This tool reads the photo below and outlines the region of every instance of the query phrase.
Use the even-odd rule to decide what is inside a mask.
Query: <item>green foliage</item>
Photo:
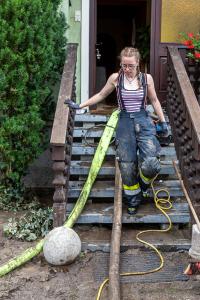
[[[33,241],[42,236],[43,237],[52,229],[53,223],[53,213],[51,208],[47,208],[43,209],[41,208],[37,210],[32,210],[28,213],[19,219],[13,218],[9,219],[9,222],[5,225],[4,226],[4,233],[6,237],[12,238],[29,241]]]
[[[144,61],[149,62],[150,48],[150,26],[143,26],[139,28],[138,27],[136,34],[137,32],[136,39],[136,46],[139,50],[141,55],[141,59]]]
[[[51,88],[59,78],[64,62],[66,41],[64,37],[64,33],[66,29],[66,25],[63,14],[58,13],[58,6],[61,0],[1,0],[0,11],[0,120],[0,170],[1,182],[7,185],[11,183],[15,185],[20,179],[27,165],[40,151],[40,145],[42,137],[42,129],[45,124],[45,113],[48,108],[47,98],[48,100],[52,92]]]
[[[24,191],[20,186],[16,187],[10,187],[0,186],[0,210],[7,211],[11,211],[15,212],[21,210],[26,210],[35,209],[39,208],[40,205],[38,200],[35,196],[31,195],[27,195],[27,197],[25,197]]]
[[[196,34],[192,32],[187,33],[183,32],[181,32],[180,34],[179,32],[179,37],[178,37],[181,43],[187,47],[190,51],[187,53],[187,57],[188,57],[196,61],[196,62],[200,62],[200,32],[196,33]]]

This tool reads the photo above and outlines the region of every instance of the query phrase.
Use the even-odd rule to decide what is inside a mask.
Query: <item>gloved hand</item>
[[[170,134],[169,133],[168,127],[166,122],[160,122],[156,124],[156,130],[158,135],[162,135],[162,136],[166,137]]]
[[[66,104],[71,108],[74,109],[80,109],[80,108],[79,104],[76,103],[69,99],[67,99],[63,102]]]

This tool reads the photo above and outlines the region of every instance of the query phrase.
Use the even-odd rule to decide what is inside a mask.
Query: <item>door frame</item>
[[[97,0],[90,0],[89,17],[90,21],[89,19],[89,97],[90,97],[94,94],[96,83],[96,45],[97,25]]]
[[[156,58],[158,55],[159,48],[158,50],[156,46],[160,42],[161,22],[161,10],[162,0],[151,0],[151,25],[150,48],[150,72],[155,80],[155,85],[156,89],[158,88],[159,80],[157,71],[159,71],[158,61]],[[96,74],[96,50],[95,46],[96,42],[97,18],[97,0],[90,0],[90,25],[89,30],[90,28],[89,39],[89,96],[93,95],[95,90]]]
[[[160,42],[161,24],[161,10],[162,0],[151,0],[151,27],[150,46],[150,72],[154,79],[155,78],[157,73],[158,64],[156,64],[157,59],[156,58],[158,54],[158,47],[155,46]],[[155,83],[155,87],[157,88],[157,79]]]
[[[85,101],[89,96],[89,73],[90,75],[89,64],[90,66],[89,59],[90,40],[89,36],[90,30],[90,26],[89,22],[90,18],[89,14],[90,6],[90,0],[84,0],[84,3],[82,3],[81,18],[81,103]]]

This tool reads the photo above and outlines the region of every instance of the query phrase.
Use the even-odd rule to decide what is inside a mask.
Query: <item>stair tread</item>
[[[94,147],[90,146],[86,144],[79,143],[75,142],[77,143],[73,143],[72,150],[72,155],[85,155],[83,154],[90,155],[94,155],[95,152],[98,145],[98,144]],[[170,145],[166,147],[162,147],[161,150],[161,155],[171,156],[176,157],[176,154],[175,149],[173,144],[170,144]],[[115,155],[115,146],[113,145],[114,146],[110,145],[107,151],[108,156],[109,155]]]
[[[85,207],[83,211],[76,222],[77,223],[112,223],[113,213],[113,204],[109,203],[88,203]],[[129,215],[126,211],[126,207],[123,207],[122,218],[122,222],[125,223],[160,223],[158,224],[168,223],[168,221],[164,215],[155,207],[152,202],[141,204],[138,210],[136,215]],[[172,223],[188,223],[190,220],[190,215],[188,205],[187,203],[173,203],[173,207],[167,212],[171,219]],[[68,202],[67,209],[67,215],[69,215],[74,205],[74,204]]]
[[[79,167],[78,166],[82,168],[83,167],[90,167],[91,165],[92,160],[87,160],[83,161],[79,160],[73,160],[72,162],[71,160],[71,165],[75,167],[75,166]],[[102,167],[107,168],[115,168],[115,161],[113,158],[112,160],[106,161],[103,162]],[[162,163],[160,164],[166,166],[170,165],[174,165],[173,164],[172,160],[164,160],[162,157],[160,161]],[[177,160],[174,161],[177,163]]]
[[[90,125],[91,126],[87,126],[87,128],[83,127],[76,127],[74,128],[73,137],[88,138],[100,138],[102,136],[104,128],[103,129],[104,125],[95,127]],[[169,131],[169,134],[171,134],[171,128]],[[115,134],[114,135],[115,137]]]
[[[114,179],[112,180],[96,180],[94,183],[90,193],[90,198],[113,198],[114,196],[114,192],[115,186]],[[179,180],[164,180],[166,181],[158,180],[160,181],[156,181],[154,186],[156,191],[162,188],[168,190],[172,198],[173,197],[182,197],[184,196]],[[75,198],[79,197],[80,194],[86,181],[74,181],[70,180],[69,182],[69,186],[68,197],[71,198]],[[166,193],[162,190],[159,194],[160,197],[166,196]],[[153,193],[151,188],[148,189],[148,190],[150,197],[153,197]]]
[[[83,249],[93,251],[100,251],[109,252],[110,248],[110,244],[111,238],[112,228],[107,226],[101,226],[90,225],[90,227],[82,225],[75,225],[74,229],[78,234],[81,240]],[[185,230],[181,230],[172,227],[170,231],[165,233],[161,232],[148,232],[148,234],[143,235],[144,239],[145,240],[151,243],[160,249],[167,250],[174,249],[178,250],[182,249],[187,250],[191,247],[191,240],[189,232]],[[128,227],[127,225],[122,227],[121,241],[120,243],[122,252],[131,248],[140,248],[145,246],[137,240],[136,236],[141,230]],[[147,229],[150,229],[149,224]]]
[[[70,170],[70,174],[73,175],[86,175],[90,172],[89,171],[91,165],[91,161],[88,160],[86,161],[73,160],[72,162],[71,160]],[[99,172],[99,175],[109,175],[114,176],[115,172],[114,159],[111,161],[105,161],[102,166]],[[175,172],[172,161],[165,160],[161,159],[161,168],[160,175],[166,174],[175,174]]]
[[[107,115],[103,114],[93,114],[89,112],[82,114],[76,114],[75,117],[75,122],[98,122],[96,123],[101,122],[107,122],[110,116],[110,114]],[[166,123],[167,122],[169,122],[168,116],[165,114]]]
[[[155,181],[154,185],[156,189],[168,187],[166,188],[173,188],[182,189],[179,180],[173,179],[175,180],[160,180]],[[115,186],[114,179],[113,177],[113,180],[97,180],[94,182],[93,189],[98,189],[102,188],[105,189],[109,189],[113,190]],[[82,188],[85,182],[80,180],[76,181],[75,180],[73,181],[69,181],[69,184],[70,188]]]
[[[76,114],[75,117],[75,122],[104,122],[104,123],[108,121],[109,117],[110,116],[102,115],[88,113],[84,113],[86,114]]]
[[[179,180],[173,179],[175,180],[167,180],[161,181],[163,180],[155,181],[154,185],[156,189],[157,189],[165,187],[172,188],[182,188]],[[102,188],[111,189],[113,190],[115,186],[115,182],[114,179],[112,180],[101,180],[103,181],[96,180],[94,183],[93,188],[98,189]],[[73,180],[75,181],[70,180],[69,183],[70,188],[82,188],[85,182],[80,180],[77,181]]]

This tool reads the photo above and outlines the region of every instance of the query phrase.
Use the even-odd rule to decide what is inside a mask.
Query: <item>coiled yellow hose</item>
[[[169,192],[167,189],[160,189],[156,191],[155,190],[154,186],[154,182],[157,177],[157,176],[152,180],[151,184],[152,192],[153,190],[154,200],[155,206],[164,214],[167,219],[169,223],[169,225],[166,229],[152,230],[145,230],[140,232],[136,235],[136,239],[140,242],[146,245],[155,251],[158,256],[160,260],[160,264],[157,268],[147,271],[123,273],[119,275],[121,276],[143,275],[153,273],[158,271],[162,268],[164,264],[164,260],[160,252],[155,246],[148,242],[138,237],[145,233],[154,232],[166,232],[170,230],[172,226],[172,223],[170,218],[166,212],[164,211],[171,209],[172,205]],[[96,300],[100,300],[101,294],[105,285],[110,281],[107,277],[102,283],[98,291],[97,295]],[[160,198],[158,194],[162,192],[166,193],[166,198]]]

